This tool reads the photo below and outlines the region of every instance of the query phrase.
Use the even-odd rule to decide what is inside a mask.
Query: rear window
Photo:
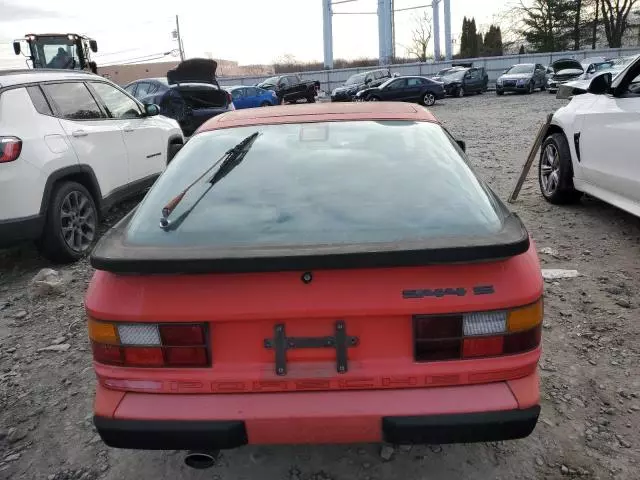
[[[305,246],[348,244],[371,244],[445,237],[488,235],[502,230],[503,210],[476,177],[463,158],[457,146],[439,125],[425,122],[393,121],[347,121],[341,122],[257,126],[226,129],[198,134],[189,141],[142,202],[128,228],[126,242],[133,245],[234,247]],[[207,193],[176,230],[164,231],[159,226],[162,207],[197,178],[229,149],[256,131],[261,133],[242,162]],[[170,220],[178,218],[195,204],[208,185],[209,175],[191,189],[170,216]]]

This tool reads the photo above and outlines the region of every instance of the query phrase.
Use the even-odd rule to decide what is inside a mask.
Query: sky
[[[11,41],[30,33],[83,33],[97,40],[100,51],[92,58],[100,65],[136,61],[142,57],[172,51],[178,46],[172,38],[176,13],[180,19],[180,28],[187,57],[209,56],[219,59],[235,60],[242,64],[269,64],[284,55],[292,55],[299,61],[323,61],[323,41],[322,0],[193,0],[142,2],[119,0],[92,2],[76,0],[0,0],[0,69],[25,67],[24,58],[13,55]],[[333,15],[334,58],[378,57],[377,15]],[[458,38],[463,16],[474,16],[478,25],[487,25],[505,9],[505,0],[451,0],[453,39]],[[410,42],[414,22],[423,9],[396,13],[396,54],[402,56]],[[376,12],[378,0],[359,0],[334,6],[334,12]],[[396,9],[428,4],[432,0],[394,0]],[[441,5],[441,37],[444,33],[444,17]],[[441,49],[444,54],[444,40]]]

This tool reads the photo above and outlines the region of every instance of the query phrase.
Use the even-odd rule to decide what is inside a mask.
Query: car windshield
[[[279,77],[275,76],[276,77],[271,77],[261,82],[263,84],[275,85],[277,82]]]
[[[466,70],[459,70],[457,71],[449,72],[445,77],[446,79],[455,80],[461,80],[463,79],[466,72]]]
[[[246,156],[245,161],[205,196],[177,230],[165,231],[158,227],[159,213],[166,201],[180,193],[180,189],[189,184],[217,158],[256,130],[256,126],[231,128],[201,133],[191,138],[150,191],[133,217],[127,232],[127,243],[152,246],[213,247],[224,249],[229,247],[316,246],[347,244],[370,244],[427,239],[490,235],[503,229],[504,212],[464,160],[457,146],[439,125],[427,122],[395,121],[342,121],[321,123],[268,125],[259,126],[259,136]],[[193,186],[171,215],[177,217],[188,210],[209,185],[205,180]]]
[[[348,85],[355,85],[359,84],[364,83],[365,78],[366,74],[357,74],[350,77],[349,78],[345,83],[346,87]]]
[[[439,76],[440,76],[444,75],[451,70],[450,68],[446,68],[441,70],[436,74]]]
[[[533,73],[534,69],[534,65],[532,64],[518,64],[520,65],[515,65],[508,69],[506,73],[509,74],[516,74]]]

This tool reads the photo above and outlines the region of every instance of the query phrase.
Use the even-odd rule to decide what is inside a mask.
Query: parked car
[[[444,68],[437,72],[437,74],[431,78],[436,81],[443,81],[442,78],[444,76],[454,72],[454,71],[473,67],[473,62],[453,62],[451,67]],[[487,80],[488,82],[488,77]]]
[[[0,246],[5,247],[21,241],[34,240],[43,255],[53,261],[64,262],[76,260],[90,251],[97,237],[100,219],[113,204],[150,187],[185,141],[176,121],[158,115],[157,105],[143,105],[114,84],[99,76],[79,71],[36,70],[0,71]]]
[[[216,79],[217,64],[214,60],[195,58],[180,63],[175,69],[168,72],[166,78],[150,78],[138,80],[125,86],[125,90],[142,102],[159,105],[161,114],[177,120],[186,136],[191,136],[200,125],[210,118],[234,109],[231,95],[220,87]]]
[[[281,102],[295,103],[299,100],[306,99],[308,103],[312,103],[316,101],[317,93],[320,87],[320,81],[305,81],[297,74],[284,75],[271,77],[256,85],[258,87],[267,90],[273,90]]]
[[[542,194],[549,202],[558,204],[578,201],[584,192],[640,217],[640,168],[637,139],[640,133],[640,57],[614,78],[611,72],[602,73],[586,81],[571,82],[563,85],[562,89],[575,88],[587,82],[586,93],[574,95],[569,104],[554,113],[550,130],[542,146],[539,167],[539,181]]]
[[[210,466],[211,451],[251,444],[316,444],[382,442],[408,444],[498,441],[526,437],[534,430],[540,411],[538,364],[540,354],[543,284],[535,246],[521,222],[471,169],[461,146],[427,109],[400,103],[329,103],[296,108],[274,107],[256,123],[255,113],[242,109],[208,121],[186,145],[138,207],[104,236],[90,258],[96,270],[85,299],[97,383],[93,421],[102,440],[111,447],[131,449],[188,450],[188,465]]]
[[[488,82],[484,68],[470,68],[456,69],[446,75],[442,79],[447,96],[453,96],[462,97],[470,93],[481,93],[486,91]]]
[[[348,101],[352,101],[356,94],[361,90],[365,88],[371,88],[379,86],[387,80],[392,77],[391,73],[389,69],[379,69],[360,73],[350,76],[342,87],[338,87],[331,92],[331,102]]]
[[[356,100],[361,101],[402,101],[420,103],[426,106],[431,106],[435,104],[436,100],[445,98],[445,93],[443,84],[425,77],[411,76],[404,77],[395,77],[388,80],[378,87],[362,90],[356,94]]]
[[[567,58],[558,60],[552,63],[550,67],[553,69],[553,73],[547,82],[547,88],[550,94],[556,93],[559,85],[575,79],[581,76],[585,72],[582,65],[578,60]]]
[[[506,91],[533,93],[536,88],[540,88],[540,90],[545,90],[546,86],[546,70],[544,66],[540,64],[517,64],[506,70],[496,81],[496,95],[503,95]]]
[[[234,105],[236,109],[251,108],[277,105],[279,102],[278,98],[274,91],[270,90],[265,90],[257,87],[247,86],[233,86],[223,88],[231,94]]]

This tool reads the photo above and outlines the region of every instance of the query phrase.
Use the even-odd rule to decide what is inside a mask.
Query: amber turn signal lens
[[[97,343],[115,345],[119,343],[116,328],[114,324],[98,321],[92,318],[89,318],[88,325],[89,336],[91,340]]]
[[[508,314],[507,324],[508,326],[508,332],[516,332],[526,330],[533,328],[541,323],[543,319],[543,301],[542,296],[538,301],[525,307],[512,310]]]

